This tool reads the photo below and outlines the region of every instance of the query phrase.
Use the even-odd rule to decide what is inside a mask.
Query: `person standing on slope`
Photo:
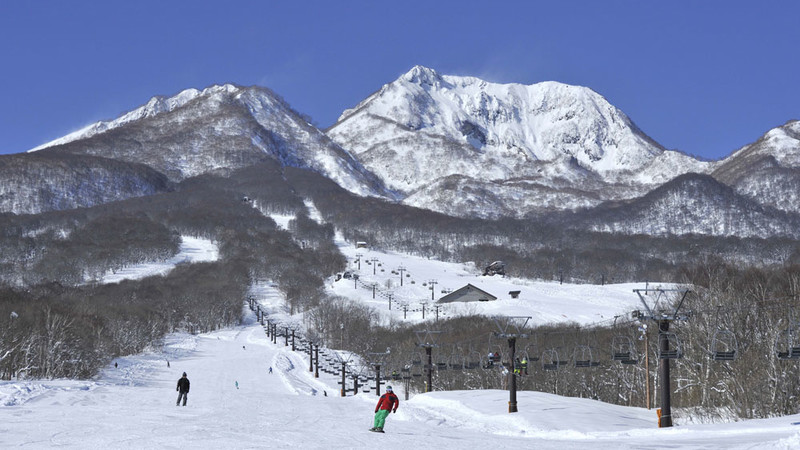
[[[184,372],[181,378],[178,380],[176,389],[179,393],[178,399],[175,406],[178,406],[181,402],[181,397],[183,400],[183,406],[186,406],[187,398],[188,393],[190,388],[190,383],[185,372]]]
[[[374,423],[374,427],[369,430],[371,431],[384,433],[383,428],[386,418],[390,412],[396,413],[399,403],[399,399],[393,392],[392,387],[387,385],[386,388],[386,393],[381,396],[375,410]]]

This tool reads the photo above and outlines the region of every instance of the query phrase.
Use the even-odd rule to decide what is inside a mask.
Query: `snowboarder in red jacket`
[[[392,387],[387,385],[386,388],[386,393],[380,397],[379,401],[375,408],[374,427],[369,430],[371,431],[383,433],[383,428],[386,418],[390,412],[396,413],[399,403],[399,398],[392,392]]]

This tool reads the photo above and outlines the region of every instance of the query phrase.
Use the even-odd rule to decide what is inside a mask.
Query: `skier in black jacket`
[[[190,383],[185,372],[184,372],[182,377],[178,380],[176,389],[179,393],[178,399],[176,403],[176,406],[180,405],[181,401],[181,398],[183,398],[183,406],[186,406],[187,398],[188,393],[190,388]]]

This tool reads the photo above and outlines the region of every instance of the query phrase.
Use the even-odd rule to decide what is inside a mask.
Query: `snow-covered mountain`
[[[355,155],[390,187],[406,195],[406,203],[451,214],[490,217],[509,215],[519,216],[552,208],[561,209],[594,205],[604,200],[626,198],[641,195],[661,183],[685,172],[707,172],[713,164],[700,161],[678,152],[665,150],[636,127],[626,115],[591,89],[547,81],[531,85],[491,83],[477,78],[442,75],[429,68],[417,66],[345,113],[327,132],[332,139]],[[470,196],[470,192],[491,194],[492,199]]]
[[[740,194],[756,202],[785,211],[800,213],[800,121],[794,120],[779,127],[771,129],[755,142],[741,148],[724,160],[712,174],[717,179],[731,186]]]
[[[266,159],[275,159],[286,165],[312,169],[335,181],[343,187],[360,195],[390,195],[379,180],[350,155],[304,119],[279,97],[264,87],[241,87],[228,84],[202,90],[190,89],[168,98],[155,97],[146,104],[112,121],[100,122],[35,149],[41,151],[86,154],[145,164],[165,174],[174,182],[208,172],[218,172],[248,166]]]
[[[800,217],[760,203],[747,197],[739,195],[732,188],[721,183],[708,175],[694,174],[684,174],[655,189],[641,198],[616,204],[608,204],[587,212],[585,221],[577,220],[571,224],[576,227],[598,231],[627,234],[639,234],[657,236],[694,234],[712,236],[760,237],[775,236],[785,236],[793,238],[800,236]]]
[[[104,166],[100,172],[84,170],[88,161],[61,159],[53,176],[34,180],[30,186],[8,184],[0,203],[1,211],[32,212],[91,205],[170,189],[168,184],[206,173],[222,174],[268,160],[316,171],[357,195],[375,196],[455,216],[487,218],[542,216],[553,212],[578,211],[587,229],[664,235],[695,233],[731,236],[794,235],[795,216],[800,211],[800,121],[791,121],[720,161],[702,161],[676,151],[666,150],[642,132],[626,115],[591,89],[551,82],[529,85],[492,83],[473,77],[443,75],[418,65],[349,110],[326,133],[318,130],[268,88],[226,85],[186,90],[172,97],[154,97],[144,105],[113,120],[100,122],[35,149],[32,155],[85,155],[99,157],[90,164]],[[721,186],[704,179],[693,184],[669,182],[688,172],[712,176]],[[36,164],[51,172],[54,163],[30,160],[25,173],[39,174]],[[82,200],[74,199],[75,186],[94,195]],[[140,170],[143,166],[167,177],[163,182]],[[122,173],[127,180],[111,184],[108,173]],[[652,214],[625,213],[627,204]],[[135,165],[108,167],[103,161]],[[614,211],[625,217],[613,217],[602,210]],[[145,179],[130,178],[131,169]]]

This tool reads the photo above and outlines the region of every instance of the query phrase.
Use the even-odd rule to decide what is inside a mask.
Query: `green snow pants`
[[[375,413],[374,422],[374,427],[382,429],[384,425],[386,418],[390,412],[390,410],[384,410],[382,409]]]

